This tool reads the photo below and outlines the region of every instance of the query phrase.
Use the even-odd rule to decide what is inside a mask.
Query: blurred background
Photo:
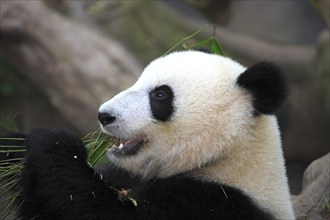
[[[301,181],[304,170],[311,161],[329,152],[330,142],[330,120],[329,37],[329,1],[320,0],[252,1],[227,0],[217,1],[208,0],[146,1],[134,1],[98,0],[91,1],[40,0],[14,1],[0,1],[0,31],[1,37],[0,60],[1,67],[0,78],[0,119],[1,135],[6,129],[26,132],[35,127],[64,127],[70,129],[82,136],[98,128],[97,115],[99,105],[121,91],[132,85],[148,62],[163,54],[170,48],[184,38],[195,32],[206,24],[216,24],[215,37],[229,56],[247,66],[263,60],[272,61],[282,69],[290,80],[290,96],[285,105],[278,114],[283,138],[283,146],[287,163],[290,186],[292,194],[299,194],[301,190]],[[189,45],[211,37],[213,32],[213,26],[209,26],[185,43]]]

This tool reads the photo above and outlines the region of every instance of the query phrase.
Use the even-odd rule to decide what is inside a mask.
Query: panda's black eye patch
[[[174,111],[173,103],[174,95],[174,94],[170,86],[166,85],[162,85],[162,86],[157,87],[150,92],[149,95],[149,100],[152,114],[155,119],[162,121],[166,121],[170,118]]]

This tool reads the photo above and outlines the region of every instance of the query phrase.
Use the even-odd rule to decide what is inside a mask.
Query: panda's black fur
[[[154,118],[163,122],[169,120],[174,111],[173,101],[174,97],[173,91],[172,90],[170,86],[166,85],[162,85],[162,86],[156,88],[152,90],[149,94],[150,105],[152,113]]]

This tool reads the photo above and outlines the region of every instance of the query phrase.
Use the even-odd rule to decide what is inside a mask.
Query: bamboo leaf
[[[223,56],[226,56],[225,52],[223,50],[219,44],[214,36],[213,35],[210,39],[209,44],[209,46],[211,53],[216,54]]]
[[[211,39],[206,39],[208,40],[204,40],[197,43],[191,46],[185,48],[188,49],[192,49],[201,48],[209,44],[210,40]]]
[[[201,32],[210,25],[208,24],[205,25],[201,28],[192,34],[184,38],[180,41],[177,43],[163,54],[162,56],[164,56],[170,53],[171,52],[180,45],[187,40],[190,39],[195,36]]]

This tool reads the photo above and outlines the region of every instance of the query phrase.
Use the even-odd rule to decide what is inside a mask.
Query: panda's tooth
[[[120,143],[120,146],[119,144],[118,149],[123,149],[124,146],[123,143]]]

